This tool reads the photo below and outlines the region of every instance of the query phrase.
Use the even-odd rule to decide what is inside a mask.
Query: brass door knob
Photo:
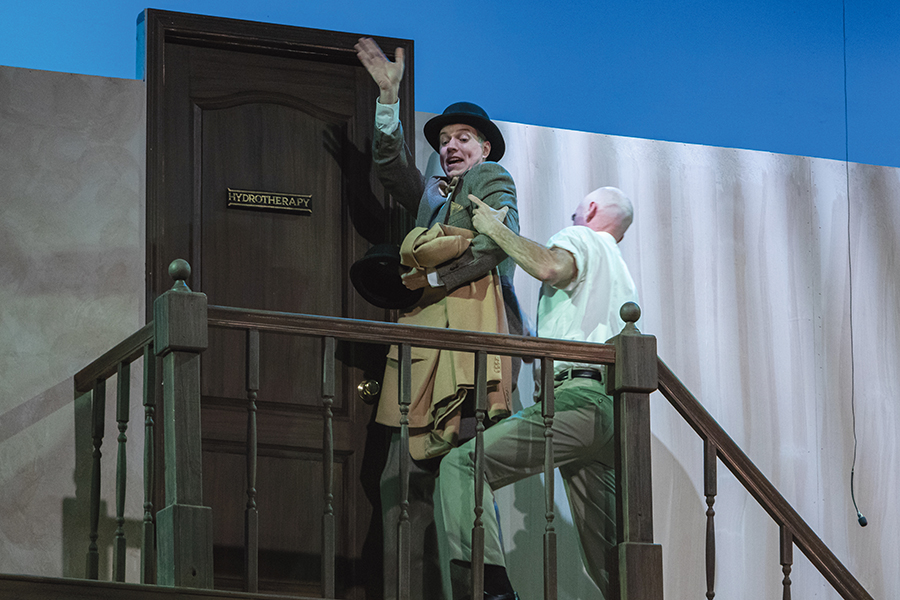
[[[359,397],[367,404],[374,404],[378,398],[380,391],[380,385],[378,381],[372,380],[364,380],[358,384],[357,389]]]

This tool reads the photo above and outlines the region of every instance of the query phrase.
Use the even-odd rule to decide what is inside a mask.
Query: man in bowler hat
[[[473,231],[472,218],[474,206],[468,197],[470,193],[497,210],[505,209],[505,224],[510,230],[518,232],[517,194],[511,175],[497,163],[506,150],[503,135],[481,107],[468,102],[452,103],[442,114],[429,120],[424,127],[425,137],[438,154],[445,177],[424,178],[404,142],[402,125],[399,121],[399,87],[404,71],[404,51],[399,48],[391,62],[372,39],[362,38],[355,47],[359,58],[381,90],[376,106],[373,158],[376,175],[395,200],[416,216],[416,227],[429,228],[439,223]],[[433,298],[442,299],[453,296],[466,286],[479,286],[485,281],[499,282],[503,317],[510,334],[523,334],[523,322],[511,281],[515,265],[490,237],[474,232],[467,251],[435,267],[411,269],[402,275],[403,284],[409,289],[426,291],[416,310],[422,310]],[[410,469],[409,510],[411,538],[410,598],[443,599],[433,499],[438,461],[458,440],[458,428],[448,432],[430,432],[432,441],[413,450]],[[396,394],[382,393],[376,421],[394,428],[388,458],[381,482],[381,492],[384,528],[385,598],[397,597],[397,554],[399,511],[399,483],[400,437]],[[511,369],[504,369],[506,408],[510,405],[509,393],[518,372],[519,359],[513,359]],[[425,407],[421,423],[438,421]],[[410,411],[410,428],[415,428],[416,399]],[[459,402],[465,402],[465,392],[461,392]],[[413,380],[413,394],[419,386]],[[454,326],[452,322],[437,326]]]

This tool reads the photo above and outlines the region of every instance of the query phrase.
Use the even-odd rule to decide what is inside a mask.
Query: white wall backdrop
[[[897,277],[900,234],[900,170],[817,159],[592,134],[500,122],[509,147],[503,162],[517,181],[523,235],[542,242],[565,225],[581,196],[601,185],[620,186],[635,202],[637,220],[621,244],[640,288],[643,330],[658,337],[660,355],[875,598],[890,598],[900,589],[897,492],[898,412],[900,337],[900,285]],[[86,508],[73,502],[86,465],[75,460],[75,447],[89,445],[89,433],[75,428],[75,416],[85,405],[72,399],[73,374],[142,324],[144,279],[143,196],[144,91],[142,82],[0,68],[0,368],[0,573],[81,576],[87,535],[71,523]],[[652,396],[655,531],[663,549],[667,599],[704,597],[704,511],[701,441],[660,395]],[[726,470],[720,469],[717,515],[717,598],[779,598],[781,577],[776,527]],[[542,482],[536,479],[513,486],[498,496],[513,581],[524,600],[541,597]],[[583,575],[559,481],[560,593],[562,598],[595,598],[590,581]],[[795,554],[793,598],[803,600],[837,598],[798,550]],[[132,403],[130,487],[139,497],[140,409],[137,394]],[[854,450],[854,412],[859,440],[855,494],[870,526],[859,528],[850,498],[849,482]],[[521,271],[515,279],[521,303],[534,316],[538,285]],[[129,539],[136,540],[141,498],[131,498],[128,505]],[[419,165],[434,169],[433,155],[421,136],[417,146]],[[530,373],[521,377],[519,403],[529,404]],[[106,495],[104,527],[112,527],[115,503]],[[137,581],[134,551],[127,580]],[[114,455],[109,431],[104,456]],[[417,129],[431,115],[419,113]]]
[[[87,548],[91,441],[87,397],[73,401],[73,374],[142,325],[144,277],[144,85],[137,81],[0,67],[0,572],[83,577]],[[127,531],[131,556],[136,558],[143,499],[139,484],[142,464],[143,412],[139,393],[133,391],[129,435],[130,486]],[[115,426],[107,425],[105,444],[105,512],[101,523],[104,539],[111,541],[115,525],[115,460]],[[108,423],[115,423],[115,377],[107,398]],[[109,577],[112,554],[104,547],[102,571]],[[137,561],[129,563],[129,582],[138,580]],[[132,372],[132,380],[140,384],[140,360]]]

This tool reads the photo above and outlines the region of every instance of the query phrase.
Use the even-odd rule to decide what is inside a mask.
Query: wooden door
[[[399,238],[408,222],[390,203],[371,173],[370,149],[377,89],[355,56],[355,35],[146,10],[142,19],[147,42],[148,130],[147,183],[148,303],[171,284],[165,270],[173,258],[186,258],[192,265],[191,289],[206,293],[210,304],[298,313],[382,320],[391,315],[366,303],[349,284],[349,268],[372,244]],[[259,450],[257,494],[260,528],[260,590],[316,596],[320,592],[322,489],[321,341],[263,332],[261,336],[261,378],[258,396]],[[381,433],[372,422],[372,409],[355,397],[356,385],[364,378],[381,378],[383,350],[340,344],[334,412],[338,597],[381,597],[381,560],[377,478],[381,462]],[[242,332],[213,330],[202,363],[204,503],[213,509],[216,588],[243,589],[243,570],[247,399],[244,374],[245,346]],[[259,196],[304,198],[301,211],[228,205],[229,192]],[[412,42],[405,40],[378,39],[382,47],[407,49],[403,120],[412,123]]]

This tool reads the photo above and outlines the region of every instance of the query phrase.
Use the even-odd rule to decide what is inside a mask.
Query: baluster
[[[555,501],[554,497],[555,479],[554,475],[553,434],[552,428],[555,411],[555,403],[554,388],[555,388],[553,359],[544,357],[541,364],[541,385],[543,394],[542,405],[542,416],[544,421],[545,453],[544,465],[546,522],[544,537],[544,594],[545,600],[555,600],[557,596],[557,550],[556,535],[554,523],[555,515]]]
[[[155,583],[155,562],[156,554],[155,531],[153,509],[153,499],[155,492],[155,455],[154,451],[155,437],[154,417],[156,393],[156,359],[152,344],[148,344],[144,349],[143,362],[144,377],[143,382],[143,401],[145,421],[144,458],[144,499],[143,534],[141,560],[141,583],[146,584]]]
[[[127,472],[127,458],[126,454],[127,430],[129,418],[130,390],[130,364],[126,362],[119,362],[117,372],[117,402],[116,417],[119,434],[117,438],[118,446],[116,484],[116,520],[117,526],[115,534],[113,577],[116,582],[125,582],[125,561],[126,557],[125,518],[124,514]]]
[[[790,576],[792,568],[792,561],[793,539],[792,533],[783,525],[780,528],[780,560],[784,577],[782,582],[783,586],[783,600],[791,600],[791,581]]]
[[[398,600],[409,600],[410,560],[410,540],[409,505],[408,497],[409,493],[409,475],[410,465],[409,442],[409,411],[411,400],[411,346],[407,344],[399,344],[399,398],[401,441],[399,464],[400,486],[400,512],[398,528]]]
[[[706,597],[711,600],[715,597],[715,565],[716,559],[715,536],[715,527],[714,523],[715,511],[713,507],[717,493],[717,449],[714,443],[707,438],[704,442],[704,482],[706,501],[708,508],[706,512],[707,519],[706,536],[706,566],[707,588]]]
[[[92,457],[92,477],[90,515],[90,541],[87,559],[86,578],[95,580],[99,579],[99,550],[97,545],[100,511],[101,473],[101,449],[104,433],[105,401],[105,381],[97,380],[94,385],[92,393],[91,418],[91,433],[93,446]]]
[[[246,592],[258,592],[258,534],[259,530],[256,497],[256,486],[258,459],[257,398],[259,387],[259,356],[260,350],[259,333],[258,329],[249,329],[246,335],[246,386],[248,402],[246,453],[247,481],[247,501],[245,509],[245,570]]]
[[[485,536],[482,516],[484,511],[483,505],[484,483],[484,444],[483,435],[485,430],[484,421],[487,410],[486,365],[486,353],[478,350],[475,354],[475,414],[476,418],[474,494],[475,504],[475,517],[472,535],[472,580],[473,598],[482,598],[484,594],[484,566]]]
[[[323,453],[324,509],[322,527],[323,542],[322,565],[323,598],[335,598],[335,556],[336,550],[333,482],[334,462],[333,407],[335,392],[335,337],[326,337],[322,339],[323,351],[322,396],[324,414]]]

